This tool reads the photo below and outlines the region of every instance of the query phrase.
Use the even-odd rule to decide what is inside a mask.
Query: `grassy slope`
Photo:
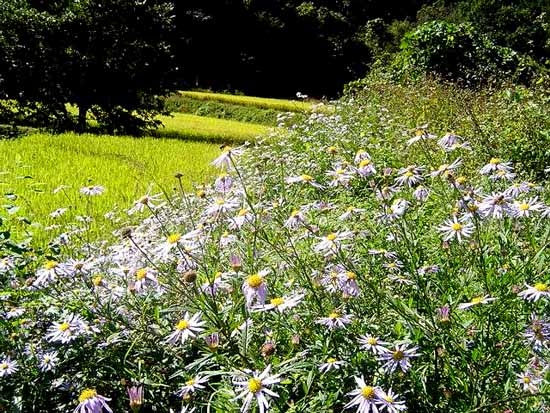
[[[75,215],[88,213],[87,199],[79,195],[79,188],[89,183],[106,186],[106,191],[103,195],[90,199],[93,203],[93,216],[100,217],[117,205],[123,209],[129,208],[132,202],[146,192],[150,184],[155,184],[154,192],[159,192],[160,186],[170,193],[177,183],[173,173],[182,172],[184,185],[189,189],[192,182],[203,182],[215,172],[208,164],[220,151],[216,145],[200,142],[187,142],[165,139],[66,134],[56,136],[48,134],[35,134],[13,141],[0,141],[0,194],[14,192],[21,198],[16,202],[24,207],[18,214],[33,216],[45,225],[55,222],[47,214],[60,207],[71,207],[70,212],[61,219],[68,220]],[[61,185],[70,185],[67,194],[70,200],[62,193],[53,194],[52,190]],[[4,197],[1,204],[10,204]]]
[[[197,139],[215,142],[223,142],[252,140],[257,136],[266,133],[269,128],[263,125],[254,124],[222,119],[212,118],[180,113],[176,113],[171,117],[161,115],[160,119],[164,123],[164,127],[152,133],[156,136],[173,138],[192,139]]]
[[[222,94],[218,93],[196,92],[188,91],[177,92],[183,96],[203,100],[210,100],[235,104],[256,106],[257,107],[267,109],[272,109],[284,111],[301,112],[313,110],[313,104],[305,102],[279,99],[265,98],[246,96]]]

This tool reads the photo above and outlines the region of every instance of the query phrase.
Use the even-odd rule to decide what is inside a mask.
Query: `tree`
[[[174,85],[173,42],[173,4],[165,0],[60,0],[52,2],[16,0],[0,0],[0,59],[0,92],[4,98],[15,100],[21,106],[39,108],[57,119],[65,119],[61,123],[65,128],[71,116],[65,108],[68,103],[78,106],[77,129],[83,131],[86,127],[86,117],[90,111],[99,123],[110,132],[131,133],[159,124],[153,118],[164,109],[159,97],[168,93]]]

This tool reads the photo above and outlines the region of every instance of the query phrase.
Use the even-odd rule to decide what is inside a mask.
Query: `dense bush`
[[[246,106],[220,102],[201,100],[191,98],[174,94],[166,98],[165,103],[165,108],[171,112],[179,112],[188,113],[200,116],[205,116],[254,123],[269,125],[276,125],[279,112],[272,109],[263,109],[251,106]]]
[[[426,74],[433,74],[451,80],[464,82],[476,85],[497,77],[506,79],[525,80],[531,79],[536,74],[535,65],[528,58],[519,54],[512,49],[496,45],[488,36],[478,30],[470,23],[453,24],[442,21],[433,21],[424,24],[404,36],[401,44],[401,52],[397,55],[395,65],[397,70],[402,77],[418,78]]]
[[[59,242],[62,254],[44,258],[23,272],[15,270],[12,254],[2,251],[0,277],[14,280],[2,290],[0,326],[0,398],[7,411],[67,411],[89,407],[92,412],[112,411],[227,411],[324,412],[339,411],[424,412],[542,412],[549,404],[550,292],[547,246],[550,211],[548,189],[523,179],[499,150],[485,145],[500,143],[497,130],[488,138],[474,132],[472,119],[462,130],[457,100],[474,94],[429,82],[415,90],[372,83],[367,94],[337,103],[335,114],[316,113],[256,147],[225,148],[213,164],[223,170],[215,182],[191,194],[182,192],[165,201],[160,195],[145,194],[127,213],[144,216],[141,224],[119,230],[119,242],[74,244],[69,241],[85,232],[85,226],[68,228]],[[82,187],[83,196],[102,197],[103,187]],[[491,105],[488,95],[462,104],[475,106]]]
[[[529,88],[518,86],[487,86],[478,90],[462,88],[456,84],[429,79],[408,84],[402,84],[392,81],[388,75],[378,74],[348,85],[347,91],[351,94],[363,113],[368,113],[372,116],[378,111],[391,114],[385,126],[387,131],[384,135],[390,147],[401,130],[408,130],[425,123],[438,130],[451,130],[461,135],[475,137],[471,144],[479,157],[502,157],[514,162],[518,170],[527,176],[542,178],[546,176],[544,170],[550,166],[549,141],[550,121],[547,114],[550,110],[550,100],[545,84]],[[371,122],[365,119],[364,128],[368,128]]]

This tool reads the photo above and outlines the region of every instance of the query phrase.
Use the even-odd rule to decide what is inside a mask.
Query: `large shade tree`
[[[173,62],[173,3],[165,0],[60,0],[54,1],[32,0],[0,0],[0,93],[3,98],[16,102],[20,108],[34,109],[34,113],[45,113],[64,127],[70,126],[71,115],[65,104],[74,104],[78,109],[77,121],[73,124],[80,130],[85,130],[87,115],[91,112],[99,123],[111,132],[134,132],[156,124],[153,117],[164,109],[159,97],[167,93],[173,86],[175,70]]]

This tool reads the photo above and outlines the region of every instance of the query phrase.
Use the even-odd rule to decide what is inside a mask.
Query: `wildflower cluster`
[[[58,257],[37,263],[24,281],[5,255],[0,272],[18,281],[4,291],[0,303],[3,334],[0,349],[0,395],[14,405],[23,385],[33,380],[40,388],[34,396],[47,394],[48,407],[86,412],[138,410],[147,405],[161,411],[229,411],[231,406],[242,411],[354,411],[361,412],[488,411],[492,408],[531,412],[547,410],[550,333],[550,281],[546,253],[550,212],[545,188],[519,179],[510,162],[494,158],[480,165],[476,144],[451,132],[438,138],[423,125],[392,148],[382,146],[372,128],[385,120],[364,114],[372,125],[358,136],[365,120],[342,105],[334,115],[317,113],[277,138],[254,147],[225,148],[213,163],[222,173],[211,185],[162,201],[160,196],[147,194],[137,200],[127,213],[142,217],[140,224],[121,230],[116,243],[89,243],[79,248],[66,248]],[[89,187],[83,193],[99,196],[103,190]]]

